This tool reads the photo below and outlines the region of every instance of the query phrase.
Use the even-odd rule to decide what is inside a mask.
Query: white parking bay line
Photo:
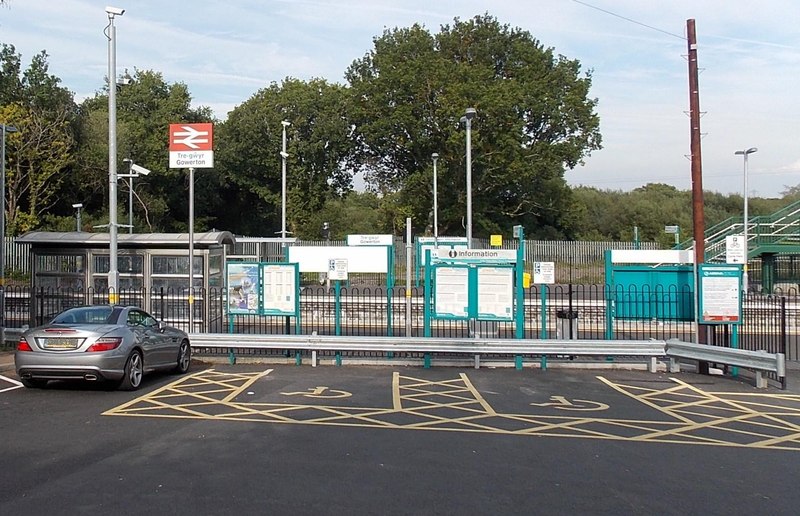
[[[14,386],[3,389],[0,389],[0,393],[17,389],[22,388],[23,386],[20,382],[14,379],[1,375],[0,374],[0,379],[12,384]]]

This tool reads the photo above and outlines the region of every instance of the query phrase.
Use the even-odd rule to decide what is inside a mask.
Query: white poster
[[[468,279],[469,270],[465,267],[436,267],[434,282],[435,287],[434,296],[434,315],[438,317],[459,317],[464,318],[468,317],[469,300]]]
[[[263,303],[263,309],[265,314],[277,314],[296,315],[296,298],[297,294],[296,275],[296,269],[294,265],[276,264],[267,264],[262,267]]]
[[[477,318],[495,320],[499,319],[513,320],[514,287],[513,282],[513,270],[508,267],[477,267],[477,285],[478,295]]]

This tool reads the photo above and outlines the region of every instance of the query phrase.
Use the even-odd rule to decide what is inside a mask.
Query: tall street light
[[[744,208],[743,223],[744,221],[743,237],[745,249],[745,253],[743,271],[743,290],[746,294],[749,286],[748,279],[749,246],[748,233],[749,220],[748,213],[748,156],[753,153],[757,152],[758,148],[752,147],[750,149],[735,151],[735,155],[739,155],[743,156],[743,170],[744,182],[743,186]]]
[[[5,179],[6,175],[5,166],[5,162],[6,158],[5,154],[6,134],[12,132],[17,132],[17,128],[0,123],[0,139],[2,142],[0,145],[0,345],[5,345],[5,242]]]
[[[282,121],[282,150],[280,153],[282,160],[282,181],[281,224],[281,231],[282,247],[285,257],[286,239],[286,206],[287,184],[287,174],[286,170],[288,154],[287,151],[287,127],[291,125],[291,123],[287,121]]]
[[[437,162],[439,157],[439,153],[432,153],[433,167],[433,206],[434,218],[433,222],[434,240],[434,248],[438,250],[438,204],[437,181]]]
[[[131,159],[126,158],[122,161],[129,164],[129,170],[128,174],[118,174],[117,177],[128,178],[129,182],[129,225],[128,223],[129,234],[132,234],[134,226],[133,221],[133,198],[134,196],[133,179],[142,176],[150,175],[151,171],[134,163]]]
[[[108,41],[108,85],[109,93],[108,97],[109,109],[109,230],[110,238],[108,284],[110,304],[117,304],[119,300],[119,278],[117,252],[117,234],[118,230],[117,221],[117,166],[116,117],[116,31],[114,23],[115,17],[123,15],[126,10],[109,6],[104,9],[108,15],[109,24],[106,28],[106,34]]]
[[[74,203],[76,204],[72,204],[72,208],[76,209],[76,231],[80,232],[81,230],[81,209],[83,208],[83,204],[81,203]]]
[[[471,124],[477,113],[475,108],[466,108],[465,115],[461,118],[461,122],[464,122],[466,127],[466,235],[468,248],[472,248],[472,172],[471,139]]]

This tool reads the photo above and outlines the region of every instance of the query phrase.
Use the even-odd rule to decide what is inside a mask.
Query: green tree
[[[218,149],[217,165],[221,173],[225,191],[221,193],[228,207],[219,219],[221,226],[242,233],[264,236],[275,236],[281,230],[282,146],[283,120],[292,124],[287,127],[287,230],[293,233],[312,231],[316,214],[323,208],[328,200],[336,199],[351,190],[352,176],[344,166],[350,148],[349,135],[350,129],[346,115],[346,97],[342,86],[330,84],[320,78],[307,82],[288,78],[280,84],[274,83],[263,89],[232,111],[217,135]]]
[[[76,106],[71,92],[61,86],[60,79],[49,73],[46,53],[42,51],[33,58],[29,66],[23,72],[21,64],[21,57],[12,46],[2,44],[0,48],[1,67],[3,71],[0,94],[0,122],[13,126],[18,130],[7,137],[6,201],[7,233],[13,235],[40,227],[43,214],[51,212],[61,199],[63,179],[69,175],[74,159],[75,144],[74,133],[74,123],[76,119]]]
[[[148,176],[134,180],[135,204],[135,228],[150,231],[185,231],[188,224],[188,178],[185,170],[168,168],[168,128],[171,123],[213,121],[211,110],[205,107],[193,108],[188,87],[182,83],[167,84],[161,73],[149,70],[135,70],[127,84],[117,88],[117,125],[118,173],[127,173],[129,165],[123,160],[128,159],[154,172]],[[80,161],[78,169],[70,181],[77,197],[71,202],[83,202],[88,212],[94,214],[98,220],[107,220],[107,215],[103,215],[108,204],[108,97],[106,91],[98,93],[81,103]],[[220,207],[215,192],[218,187],[217,173],[203,169],[196,173],[196,199],[197,211],[195,222],[197,229],[205,229],[214,223],[215,213]],[[120,220],[127,220],[128,203],[118,203]],[[128,194],[128,181],[119,179],[120,196]]]
[[[402,211],[410,213],[416,220],[427,220],[432,206],[431,183],[431,153],[439,153],[440,223],[443,233],[460,233],[466,202],[464,131],[458,123],[467,106],[477,107],[479,117],[472,123],[473,169],[472,186],[474,236],[484,236],[523,223],[531,236],[556,236],[569,233],[570,191],[563,178],[565,169],[575,167],[591,151],[600,148],[599,119],[594,111],[596,100],[588,98],[592,75],[581,73],[579,62],[555,55],[525,31],[500,24],[496,19],[486,14],[464,22],[457,19],[434,36],[418,24],[408,28],[388,30],[374,40],[374,49],[352,64],[345,75],[351,87],[351,111],[356,149],[351,162],[352,169],[365,172],[369,187],[383,194],[399,192]]]

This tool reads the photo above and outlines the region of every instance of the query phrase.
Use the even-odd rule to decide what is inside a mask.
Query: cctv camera
[[[289,154],[285,152],[282,152],[281,150],[280,155],[283,158],[288,158],[289,156]]]
[[[133,80],[129,77],[126,76],[121,78],[117,80],[117,85],[122,86],[127,86],[131,84]]]
[[[282,126],[287,127],[291,125],[291,122],[287,121],[283,121],[281,122]]]
[[[150,170],[138,165],[132,163],[131,167],[131,171],[136,173],[140,175],[148,175],[152,172]]]
[[[78,209],[83,207],[83,204],[81,203],[75,203],[77,204],[72,204],[72,207]]]
[[[123,15],[125,11],[125,9],[110,6],[106,6],[105,11],[110,15]]]

